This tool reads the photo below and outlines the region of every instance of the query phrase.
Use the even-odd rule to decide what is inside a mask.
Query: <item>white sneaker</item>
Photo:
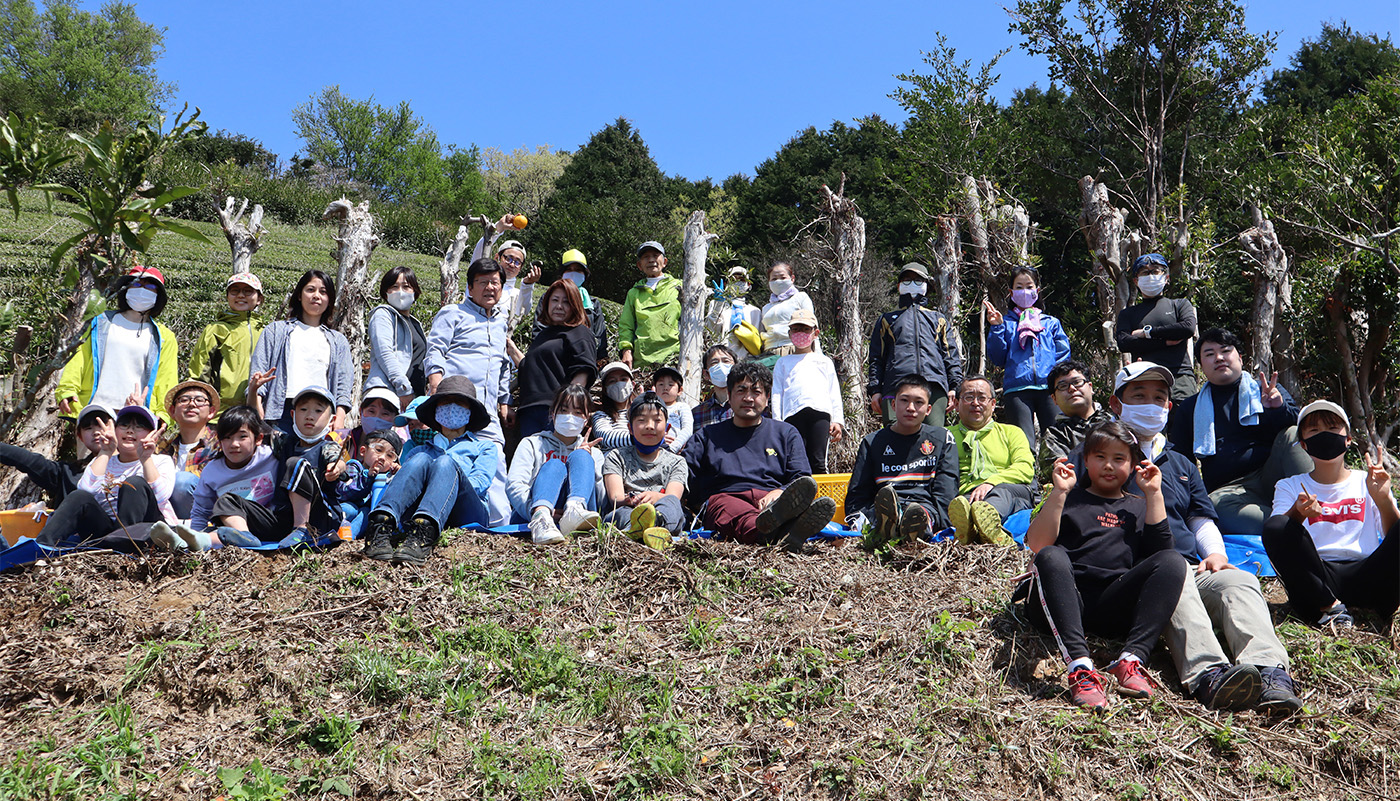
[[[563,542],[565,538],[553,521],[551,510],[543,506],[537,508],[533,511],[529,525],[533,543],[537,545],[548,545]]]
[[[559,529],[564,532],[572,533],[591,530],[597,527],[600,522],[601,518],[597,512],[589,511],[579,499],[571,499],[566,502],[565,508],[560,520]]]

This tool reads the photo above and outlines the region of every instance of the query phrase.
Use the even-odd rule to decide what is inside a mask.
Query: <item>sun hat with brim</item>
[[[262,294],[263,288],[260,279],[252,273],[244,271],[231,275],[226,281],[225,286],[226,290],[236,284],[243,284]]]
[[[142,422],[146,424],[149,429],[156,430],[159,426],[157,419],[153,412],[145,406],[137,405],[129,405],[117,411],[114,417],[114,422],[122,420],[124,418],[134,416],[141,418]]]
[[[815,315],[812,311],[805,309],[798,309],[792,313],[788,321],[789,326],[796,324],[806,325],[815,329],[819,327],[817,319]]]
[[[394,420],[394,425],[399,427],[406,426],[411,422],[418,422],[417,410],[420,405],[427,400],[428,396],[416,396],[402,412],[397,415]]]
[[[897,276],[897,280],[902,280],[905,273],[912,273],[916,275],[921,279],[926,281],[931,280],[925,266],[919,263],[912,262],[906,264],[901,267]]]
[[[1333,402],[1326,400],[1315,400],[1303,407],[1300,411],[1297,420],[1300,426],[1304,419],[1312,413],[1326,411],[1336,415],[1350,428],[1349,418],[1347,414],[1341,406]]]
[[[1175,377],[1172,371],[1167,367],[1147,361],[1138,361],[1128,365],[1116,373],[1114,384],[1114,393],[1118,394],[1124,386],[1131,382],[1143,380],[1160,380],[1169,386],[1173,384]]]
[[[203,391],[210,400],[211,414],[217,416],[220,410],[220,400],[218,392],[214,387],[200,380],[191,379],[177,385],[168,391],[164,399],[164,409],[173,416],[176,399],[187,389],[194,388]]]
[[[399,396],[387,387],[378,386],[365,390],[358,408],[362,409],[372,400],[380,400],[388,403],[392,409],[397,410],[399,406]]]
[[[680,371],[676,368],[671,366],[663,366],[654,370],[652,378],[653,382],[663,376],[671,376],[679,385],[684,386],[684,378]]]
[[[292,400],[293,409],[301,399],[310,395],[322,398],[334,408],[335,402],[328,389],[322,386],[317,385],[313,385],[302,389],[296,394]]]
[[[478,400],[476,387],[466,376],[448,376],[439,383],[435,393],[427,397],[415,410],[418,420],[436,431],[442,430],[436,418],[436,412],[439,406],[449,401],[463,404],[472,411],[466,430],[472,432],[481,431],[490,424],[489,414],[485,406]]]
[[[76,421],[77,426],[81,428],[85,419],[93,414],[101,413],[108,417],[109,420],[115,420],[115,412],[107,406],[100,404],[90,404],[82,408],[77,416]]]

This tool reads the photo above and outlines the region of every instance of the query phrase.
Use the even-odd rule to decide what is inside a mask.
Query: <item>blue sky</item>
[[[961,57],[980,64],[1005,47],[1013,48],[1001,61],[998,96],[1046,79],[1045,63],[1020,52],[1001,3],[713,2],[697,4],[627,0],[604,3],[528,2],[316,2],[248,0],[233,4],[185,0],[136,0],[138,15],[166,31],[166,55],[157,66],[162,79],[178,84],[177,102],[201,107],[209,126],[250,135],[286,159],[300,147],[289,112],[325,85],[338,84],[347,95],[393,105],[404,99],[435,129],[441,143],[509,149],[543,144],[572,150],[621,115],[639,129],[663,172],[698,179],[748,173],[804,128],[875,114],[900,122],[901,110],[888,96],[898,84],[895,75],[923,69],[921,51],[933,46],[935,32],[942,32]],[[1400,4],[1392,0],[1323,3],[1280,0],[1248,5],[1247,26],[1280,33],[1273,66],[1283,66],[1302,40],[1316,38],[1324,21],[1347,21],[1355,30],[1392,36],[1400,25]]]

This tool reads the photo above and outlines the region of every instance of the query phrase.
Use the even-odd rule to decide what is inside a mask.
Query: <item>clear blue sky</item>
[[[166,31],[166,55],[157,66],[162,79],[178,83],[177,102],[201,107],[211,129],[226,129],[254,137],[286,159],[300,148],[289,112],[325,85],[338,84],[349,97],[373,97],[387,106],[407,99],[445,144],[492,146],[507,150],[523,145],[575,149],[620,115],[636,125],[663,171],[696,179],[748,173],[804,128],[873,114],[902,122],[902,111],[888,96],[898,84],[895,75],[923,69],[922,54],[942,31],[961,57],[980,64],[1003,48],[1013,48],[1000,64],[999,97],[1033,83],[1046,84],[1045,63],[1021,53],[1000,3],[728,2],[488,2],[246,1],[233,4],[186,0],[136,0],[138,15]],[[1317,37],[1323,21],[1346,21],[1356,30],[1396,38],[1400,9],[1396,0],[1325,2],[1279,1],[1250,3],[1246,21],[1251,30],[1279,32],[1273,66],[1282,67],[1301,41]]]

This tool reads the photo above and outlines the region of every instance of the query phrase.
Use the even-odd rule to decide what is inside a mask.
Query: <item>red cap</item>
[[[165,280],[160,270],[156,268],[139,265],[135,265],[128,271],[127,276],[132,277],[137,277],[148,276],[154,278],[163,286],[165,285]]]

